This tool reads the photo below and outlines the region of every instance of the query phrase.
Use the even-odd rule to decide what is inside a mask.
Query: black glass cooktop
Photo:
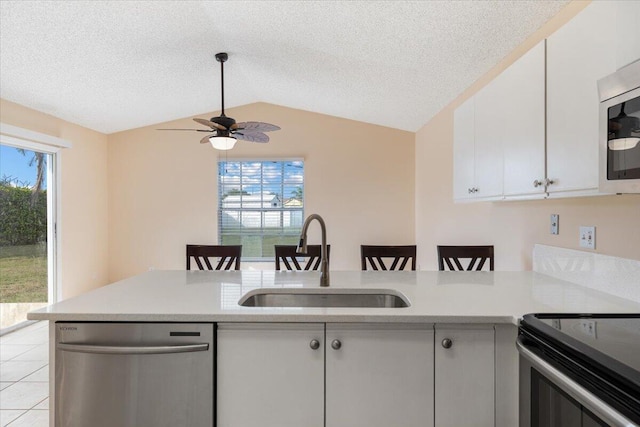
[[[636,420],[640,417],[640,313],[635,314],[533,314],[525,315],[520,325],[520,334],[535,347],[541,356],[608,402]]]
[[[640,372],[640,314],[638,317],[612,318],[593,317],[563,318],[538,319],[565,335],[572,338],[595,350],[600,352],[635,370]]]

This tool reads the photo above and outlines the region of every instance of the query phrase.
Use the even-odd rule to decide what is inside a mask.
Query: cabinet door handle
[[[341,344],[342,345],[340,340],[334,339],[331,343],[331,347],[335,350],[339,350],[341,348]]]
[[[473,191],[472,190],[472,188],[468,188],[468,192],[470,195]]]
[[[544,184],[544,182],[540,180],[535,179],[537,180],[534,180],[533,184],[535,188],[540,187],[538,186],[543,186]]]
[[[446,338],[442,340],[442,344],[441,342],[443,348],[448,349],[452,347],[453,342],[451,339],[447,338]]]
[[[553,183],[554,185],[554,180],[550,179],[547,178],[545,181],[545,185],[548,186],[552,185]]]
[[[316,339],[312,339],[309,344],[311,349],[313,350],[317,350],[320,346],[320,344],[318,340]]]

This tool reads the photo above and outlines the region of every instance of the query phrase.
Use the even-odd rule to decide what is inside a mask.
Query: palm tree
[[[32,204],[35,204],[42,189],[44,183],[46,168],[46,160],[45,153],[38,152],[32,151],[33,155],[29,161],[28,165],[30,166],[36,165],[36,178],[35,183],[31,186],[32,192]],[[16,150],[26,157],[27,154],[26,149],[18,148]]]
[[[293,198],[297,199],[301,201],[303,200],[303,189],[301,186],[297,186],[294,191],[291,192]]]

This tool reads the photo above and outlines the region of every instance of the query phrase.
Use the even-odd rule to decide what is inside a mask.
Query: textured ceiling
[[[415,132],[420,127],[566,5],[569,0],[407,1],[0,1],[0,97],[104,133],[109,133],[220,110],[219,64],[214,59],[215,52],[228,51],[230,60],[225,65],[225,98],[226,108],[256,102],[266,102]]]

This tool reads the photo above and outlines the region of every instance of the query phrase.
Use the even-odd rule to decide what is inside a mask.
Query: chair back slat
[[[361,245],[361,264],[363,272],[367,270],[369,265],[372,270],[376,271],[380,270],[387,271],[404,270],[411,261],[410,269],[415,271],[416,267],[416,245],[396,246],[372,245]],[[384,259],[387,259],[387,262],[392,261],[388,269]]]
[[[445,265],[452,271],[479,271],[483,269],[487,261],[489,262],[489,271],[494,271],[494,248],[492,245],[482,246],[437,246],[439,271],[446,271]],[[465,268],[460,260],[470,259]]]
[[[319,269],[321,264],[321,245],[307,245],[307,254],[300,254],[296,252],[297,247],[294,245],[275,245],[275,266],[277,270],[302,271],[315,271]],[[299,262],[300,258],[304,258],[306,262],[304,266]],[[327,245],[327,256],[330,257],[330,245]]]
[[[239,270],[240,268],[242,245],[186,245],[186,266],[187,270],[191,270],[191,259],[193,258],[199,270]],[[211,259],[218,259],[217,263],[214,269]]]

